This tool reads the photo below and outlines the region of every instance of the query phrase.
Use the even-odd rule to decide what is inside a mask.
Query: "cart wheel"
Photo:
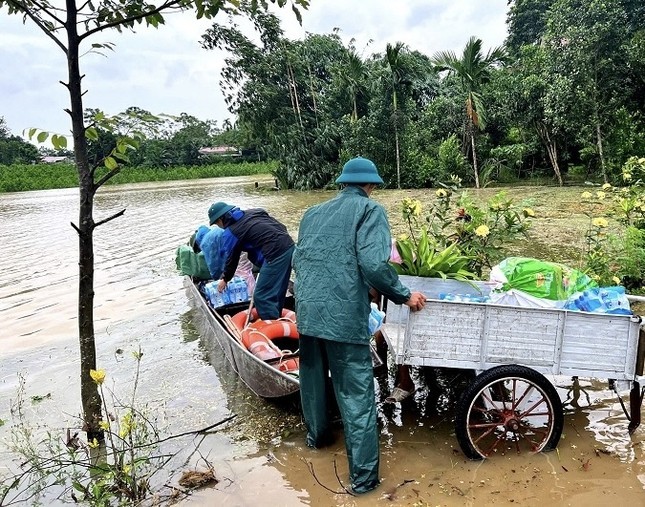
[[[536,452],[552,450],[557,446],[563,429],[564,419],[561,400],[553,385],[540,373],[527,367],[516,365],[504,365],[487,370],[477,376],[470,386],[464,391],[457,405],[455,425],[457,440],[465,455],[471,459],[482,459],[514,451],[519,454],[523,452]]]

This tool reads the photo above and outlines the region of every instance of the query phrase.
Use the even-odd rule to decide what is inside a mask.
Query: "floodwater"
[[[294,193],[270,190],[273,180],[264,176],[183,182],[150,183],[102,188],[95,202],[96,221],[125,209],[125,215],[98,228],[95,235],[95,314],[98,366],[108,372],[105,388],[122,397],[131,392],[136,368],[131,352],[141,349],[143,356],[136,394],[140,404],[156,416],[159,429],[166,435],[204,428],[233,415],[237,416],[220,430],[204,437],[179,439],[169,446],[181,461],[156,476],[156,484],[176,485],[177,473],[212,463],[219,484],[200,490],[181,502],[186,506],[327,505],[365,506],[539,505],[604,506],[616,501],[629,505],[645,505],[645,431],[642,427],[629,436],[626,419],[615,396],[602,381],[581,380],[581,392],[572,392],[570,379],[552,378],[566,404],[564,432],[556,452],[523,456],[510,455],[481,462],[466,461],[454,436],[452,402],[460,379],[443,376],[441,393],[423,388],[402,406],[383,406],[381,402],[393,385],[393,371],[379,371],[376,377],[381,431],[381,487],[359,498],[346,494],[347,464],[340,427],[335,444],[323,450],[306,449],[297,400],[274,403],[258,399],[238,380],[215,345],[201,339],[195,316],[174,265],[174,251],[206,217],[206,209],[215,200],[225,200],[244,208],[261,206],[285,223],[294,237],[304,208],[332,196],[333,192]],[[78,219],[78,191],[74,189],[0,194],[0,235],[4,249],[0,261],[0,421],[0,476],[16,470],[20,460],[9,452],[22,377],[24,384],[22,410],[27,424],[41,431],[46,427],[62,437],[67,427],[77,427],[80,410],[77,332],[77,240],[70,223]],[[392,211],[403,196],[422,196],[424,192],[380,191],[373,196]],[[415,372],[420,387],[426,372]]]

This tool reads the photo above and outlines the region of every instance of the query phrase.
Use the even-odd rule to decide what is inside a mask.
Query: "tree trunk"
[[[400,156],[399,142],[398,127],[398,108],[397,95],[395,90],[393,93],[394,122],[395,140],[395,154],[396,158],[397,180],[397,188],[400,189],[401,187]]]
[[[67,22],[68,44],[67,57],[69,81],[67,85],[70,96],[71,109],[67,111],[71,116],[75,158],[79,181],[79,194],[80,198],[78,231],[79,241],[79,265],[78,326],[79,332],[81,397],[84,421],[88,440],[95,438],[100,442],[105,438],[99,426],[101,419],[101,400],[97,386],[89,375],[90,369],[96,369],[96,355],[93,312],[94,304],[94,276],[93,231],[95,226],[93,218],[93,200],[95,193],[94,178],[89,166],[83,114],[81,79],[79,64],[79,40],[76,28],[76,7],[73,0],[67,0]]]
[[[604,155],[603,149],[602,136],[600,124],[599,120],[597,118],[596,125],[596,129],[597,145],[601,166],[601,172],[603,179],[604,183],[608,183],[608,180]]]
[[[476,188],[479,189],[480,185],[478,167],[476,154],[474,134],[474,127],[472,121],[473,120],[469,120],[469,125],[471,144],[473,163],[474,170],[475,184]]]
[[[551,139],[548,129],[542,122],[536,123],[536,128],[544,146],[545,146],[551,164],[560,186],[563,186],[563,181],[557,158],[557,145],[555,141]]]
[[[395,124],[395,144],[396,156],[397,178],[397,188],[400,189],[401,187],[400,160],[399,149],[399,139],[398,130]]]

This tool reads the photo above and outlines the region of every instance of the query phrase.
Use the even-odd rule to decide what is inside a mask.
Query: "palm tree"
[[[395,136],[395,147],[397,174],[397,188],[401,188],[400,159],[399,137],[398,128],[398,98],[397,91],[407,81],[401,57],[401,53],[405,46],[401,41],[392,46],[389,42],[386,47],[386,59],[391,75],[392,102],[393,108],[393,120]]]
[[[351,120],[355,122],[358,118],[358,100],[359,96],[365,94],[366,86],[368,75],[366,67],[364,63],[358,55],[353,51],[349,51],[348,56],[348,61],[346,66],[344,66],[339,77],[342,85],[346,91],[350,98],[352,107]]]
[[[475,130],[484,130],[486,123],[486,113],[480,92],[482,85],[489,81],[492,69],[497,65],[505,62],[507,57],[504,48],[500,46],[491,49],[484,58],[481,51],[482,40],[471,36],[464,48],[462,55],[459,59],[453,51],[438,51],[433,58],[433,62],[439,71],[446,71],[457,76],[466,95],[465,107],[467,122],[467,134],[470,139],[472,152],[475,181],[476,188],[480,188],[475,142]]]

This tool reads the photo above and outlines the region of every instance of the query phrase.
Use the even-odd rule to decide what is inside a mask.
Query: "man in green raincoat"
[[[351,485],[353,493],[365,493],[378,486],[379,448],[375,395],[368,323],[370,308],[369,288],[373,287],[396,304],[405,304],[415,311],[425,306],[425,296],[403,286],[389,262],[391,247],[390,229],[384,208],[369,198],[372,191],[382,182],[374,162],[358,157],[347,162],[336,182],[345,185],[337,197],[307,210],[299,226],[299,236],[294,258],[297,325],[300,336],[300,390],[304,417],[308,432],[306,445],[319,448],[330,442],[330,422],[328,412],[329,376],[343,423]]]

